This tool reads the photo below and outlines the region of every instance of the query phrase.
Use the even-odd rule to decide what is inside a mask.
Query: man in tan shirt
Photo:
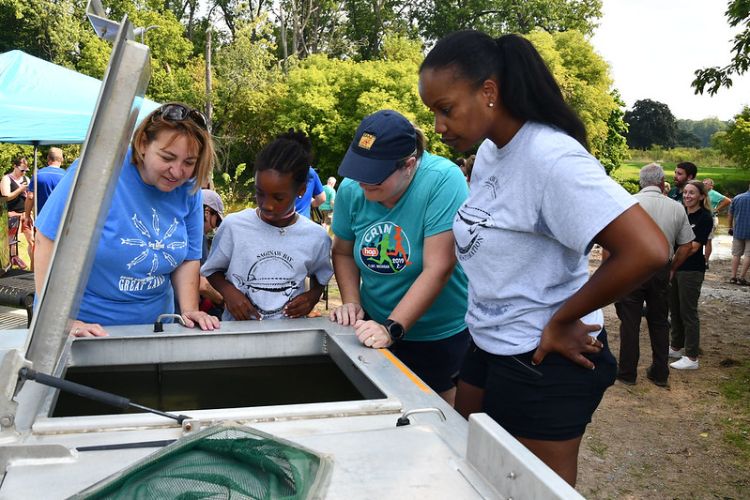
[[[668,362],[669,335],[668,308],[668,289],[671,275],[689,255],[694,236],[684,206],[662,194],[665,180],[663,169],[660,165],[653,163],[643,167],[640,172],[640,181],[641,191],[635,195],[640,205],[655,221],[665,235],[671,247],[676,249],[669,264],[628,295],[623,297],[615,304],[620,323],[620,353],[617,379],[624,383],[632,386],[636,381],[639,356],[639,341],[640,323],[644,302],[648,308],[646,316],[652,349],[652,363],[646,373],[648,379],[658,386],[667,386],[669,373]]]

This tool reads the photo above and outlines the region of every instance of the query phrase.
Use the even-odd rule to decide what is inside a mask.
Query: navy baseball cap
[[[364,118],[357,129],[355,136],[338,170],[339,175],[367,184],[380,184],[397,169],[398,162],[414,154],[417,148],[417,139],[414,127],[404,116],[394,110],[381,110]]]

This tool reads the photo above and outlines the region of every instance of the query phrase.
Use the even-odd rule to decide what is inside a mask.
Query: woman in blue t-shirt
[[[94,263],[82,298],[77,320],[72,323],[71,334],[78,337],[103,336],[108,335],[102,325],[138,324],[154,322],[160,314],[174,312],[175,294],[186,326],[212,330],[220,326],[217,318],[199,310],[199,269],[202,250],[203,210],[199,187],[208,180],[215,157],[213,145],[204,116],[190,107],[176,103],[164,104],[144,119],[134,134],[131,145],[126,155],[96,251]],[[38,294],[43,286],[58,229],[78,165],[77,160],[49,197],[38,218],[35,257],[35,279]]]
[[[337,193],[332,228],[335,237],[332,251],[333,265],[343,304],[331,312],[330,319],[341,324],[354,326],[359,340],[368,348],[388,348],[434,390],[452,405],[455,391],[454,380],[469,344],[469,337],[464,318],[466,312],[467,282],[454,254],[454,239],[450,229],[457,209],[469,193],[462,172],[450,161],[424,151],[424,138],[405,117],[394,111],[384,109],[366,117],[359,126],[354,139],[338,170],[339,175],[346,177]]]

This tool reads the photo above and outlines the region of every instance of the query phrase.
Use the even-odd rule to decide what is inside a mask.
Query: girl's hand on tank
[[[203,331],[211,331],[220,328],[220,323],[219,319],[202,311],[199,310],[195,311],[182,312],[182,316],[186,327],[191,328],[197,324]]]
[[[318,293],[314,290],[309,290],[295,297],[285,305],[283,313],[284,312],[285,317],[294,318],[306,317],[313,309],[320,299],[320,293]]]
[[[108,336],[108,334],[104,328],[99,324],[95,324],[85,323],[76,319],[71,326],[70,335],[77,338],[94,337],[101,337]]]
[[[224,298],[225,306],[235,320],[239,320],[262,319],[260,314],[255,307],[244,294],[234,287],[230,287],[232,288],[224,291]]]
[[[375,348],[376,349],[388,347],[393,343],[389,333],[385,326],[378,323],[372,320],[365,321],[360,319],[354,323],[355,332],[360,342],[367,347]]]
[[[603,347],[603,343],[588,334],[602,329],[601,325],[588,325],[578,320],[571,323],[560,323],[552,319],[545,327],[542,333],[541,341],[532,358],[532,364],[536,365],[540,364],[549,352],[557,352],[574,362],[588,369],[594,369],[595,365],[583,354],[591,354],[600,352]]]
[[[354,325],[359,320],[364,319],[365,313],[362,307],[359,303],[346,303],[335,308],[330,312],[329,317],[330,320],[344,326]]]

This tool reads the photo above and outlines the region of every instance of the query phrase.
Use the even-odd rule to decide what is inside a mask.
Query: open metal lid
[[[37,311],[32,321],[25,349],[25,360],[17,356],[15,360],[5,359],[3,372],[11,372],[22,364],[30,363],[36,371],[49,374],[53,372],[67,341],[70,322],[77,316],[83,291],[93,264],[95,252],[132,134],[150,76],[149,48],[134,41],[132,25],[125,16],[119,26],[108,66],[82,151],[80,161],[55,243],[48,272],[41,292],[37,297]],[[30,429],[46,389],[36,384],[26,384],[23,393],[18,396],[18,410],[11,398],[11,386],[6,386],[0,402],[0,423],[4,429],[15,424],[17,430]]]

